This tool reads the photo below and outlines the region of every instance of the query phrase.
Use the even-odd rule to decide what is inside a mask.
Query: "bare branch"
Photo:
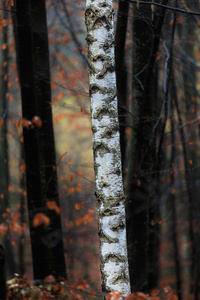
[[[148,2],[140,0],[139,3],[148,5],[152,5],[161,7],[174,11],[183,13],[187,14],[196,15],[200,16],[200,12],[197,12],[189,10],[189,8],[183,9],[176,7],[168,6],[163,4],[157,3],[150,1]],[[128,0],[133,3],[138,3],[138,0]]]

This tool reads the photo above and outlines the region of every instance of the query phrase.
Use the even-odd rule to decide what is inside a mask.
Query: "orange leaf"
[[[17,125],[18,127],[18,121],[19,123],[19,125],[23,125],[22,126],[27,128],[28,129],[31,127],[32,123],[32,122],[26,119],[21,119],[21,121],[19,121],[18,120]]]
[[[22,122],[22,121],[21,117],[17,122],[16,124],[17,128],[19,128]]]
[[[7,20],[3,20],[2,23],[3,27],[6,27],[8,23],[8,21]]]
[[[82,218],[78,218],[80,219],[77,219],[75,223],[76,223],[76,226],[78,226],[82,223],[83,219]]]
[[[181,24],[183,24],[183,20],[181,16],[178,16],[178,22]]]
[[[8,187],[8,191],[14,191],[15,189],[13,186],[9,185]]]
[[[64,93],[62,90],[55,98],[56,100],[60,100],[62,97]]]
[[[54,285],[53,290],[54,293],[58,292],[59,290],[60,292],[60,286],[58,285]]]
[[[41,213],[37,213],[37,215],[36,213],[33,219],[33,227],[37,227],[43,224],[43,225],[48,226],[49,226],[50,222],[50,220],[45,214]]]
[[[161,286],[163,290],[166,294],[172,294],[172,290],[170,286],[168,285],[163,285]]]
[[[51,83],[51,88],[54,90],[56,90],[56,85],[53,83]]]
[[[125,299],[128,300],[135,300],[135,293],[132,293],[128,295]]]
[[[11,231],[12,230],[14,232],[15,232],[19,235],[23,234],[22,233],[22,228],[16,221],[15,223],[11,223],[9,226]]]
[[[50,200],[46,202],[46,204],[49,210],[53,210],[57,213],[55,214],[60,214],[60,209],[57,203],[55,202],[57,201],[52,201]]]
[[[140,292],[136,292],[136,299],[141,300],[145,299],[149,299],[149,296],[144,294],[145,293]]]
[[[9,95],[10,102],[13,103],[13,95]]]
[[[81,204],[82,209],[85,205],[86,201],[82,201]]]
[[[79,192],[83,191],[82,190],[82,188],[80,187],[76,187],[76,191]]]
[[[44,282],[56,282],[56,278],[52,275],[49,275],[44,278]]]
[[[4,121],[3,119],[0,119],[0,130],[2,126],[3,125]]]
[[[167,299],[168,300],[178,300],[178,297],[177,296],[173,294],[174,295],[170,295]]]
[[[69,187],[67,194],[68,195],[69,195],[75,192],[75,188],[73,187]]]
[[[82,207],[81,206],[80,203],[76,203],[75,205],[75,209],[78,210]]]
[[[171,192],[171,194],[175,194],[175,189],[172,189]]]
[[[74,177],[73,173],[71,173],[69,177],[69,182],[72,182]]]
[[[108,292],[107,298],[108,300],[111,299],[116,300],[120,299],[120,297],[121,293],[119,292],[110,292],[109,294]]]
[[[6,234],[8,230],[8,226],[7,226],[2,223],[1,225],[0,223],[0,236],[4,236]]]
[[[159,294],[159,290],[157,289],[155,289],[151,291],[151,296],[157,296]]]
[[[2,46],[2,50],[5,50],[7,47],[7,43],[4,43]]]
[[[40,128],[42,125],[42,121],[40,117],[38,116],[34,116],[32,119],[32,123],[33,123],[38,127]]]

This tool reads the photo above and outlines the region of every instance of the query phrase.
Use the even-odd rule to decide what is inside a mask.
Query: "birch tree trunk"
[[[98,217],[100,248],[101,271],[103,292],[117,291],[129,294],[130,288],[127,253],[124,198],[122,178],[120,145],[118,115],[116,88],[115,62],[114,55],[114,12],[112,0],[86,0],[86,19],[88,50],[89,82],[93,139],[94,163],[96,186],[96,193],[98,212]]]

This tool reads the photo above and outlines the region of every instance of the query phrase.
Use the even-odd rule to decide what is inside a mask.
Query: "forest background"
[[[161,291],[154,288],[162,287],[167,296],[172,294],[170,286],[179,299],[198,299],[200,281],[199,206],[199,100],[200,96],[199,69],[200,50],[199,45],[200,9],[198,0],[181,1],[146,1],[114,2],[116,34],[115,43],[122,159],[124,184],[127,201],[126,209],[127,213],[128,249],[136,254],[137,261],[130,265],[138,275],[137,278],[132,277],[136,291],[148,292],[153,289],[152,297],[158,295]],[[85,1],[54,1],[46,0],[46,9],[48,28],[49,54],[50,65],[53,120],[56,151],[56,164],[58,179],[60,208],[55,205],[49,210],[61,211],[63,242],[69,287],[76,290],[81,288],[97,298],[101,296],[101,282],[94,174],[93,167],[92,140],[87,61],[87,51],[85,17]],[[23,128],[30,130],[30,125],[22,115],[22,105],[17,62],[19,55],[16,50],[15,29],[15,3],[11,1],[1,1],[0,24],[0,93],[0,125],[1,129],[0,142],[0,195],[1,203],[0,228],[1,242],[4,246],[7,264],[7,278],[15,278],[10,281],[12,294],[14,290],[13,286],[21,277],[33,280],[32,259],[28,219],[27,198],[23,141]],[[33,216],[35,228],[49,224],[43,213]],[[31,123],[40,129],[40,118],[34,118]],[[119,31],[120,17],[123,21],[122,32]],[[140,201],[129,201],[133,196]],[[136,249],[130,248],[137,241]],[[21,279],[23,284],[28,281]],[[146,248],[147,240],[150,245]],[[47,282],[53,279],[48,277]]]

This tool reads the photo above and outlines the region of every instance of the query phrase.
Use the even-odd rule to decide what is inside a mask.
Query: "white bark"
[[[121,159],[119,133],[118,112],[116,90],[116,81],[114,55],[114,12],[112,0],[86,0],[86,17],[88,52],[89,78],[93,140],[94,162],[96,185],[96,193],[98,209],[98,215],[101,263],[102,285],[104,292],[115,291],[122,292],[129,294],[130,290],[126,238],[125,213],[124,198],[121,167]]]

